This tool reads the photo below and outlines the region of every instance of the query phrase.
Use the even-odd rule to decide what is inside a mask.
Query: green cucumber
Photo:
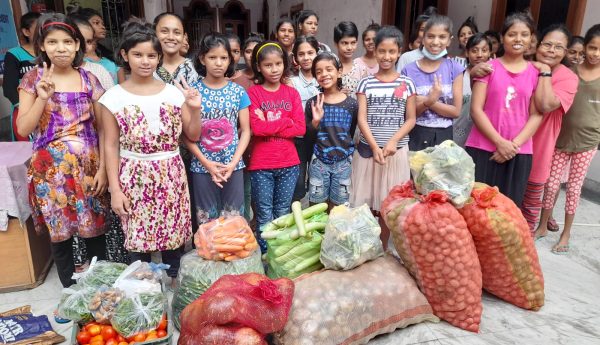
[[[293,272],[299,272],[319,262],[320,262],[320,252],[318,252],[312,256],[309,257],[299,263],[294,267]]]
[[[312,241],[306,242],[295,247],[283,255],[275,257],[274,261],[277,263],[282,264],[303,255],[308,252],[316,248],[320,248],[320,243],[321,245],[322,237]]]
[[[301,203],[298,201],[294,201],[291,206],[292,212],[298,231],[299,236],[305,236],[306,232],[303,215]]]

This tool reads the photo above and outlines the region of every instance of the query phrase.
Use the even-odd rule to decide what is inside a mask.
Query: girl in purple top
[[[479,182],[484,182],[492,186],[498,186],[501,192],[513,200],[517,206],[521,206],[532,162],[532,137],[542,120],[542,116],[535,107],[533,96],[539,77],[544,77],[533,64],[525,60],[524,55],[530,44],[534,29],[533,21],[526,14],[516,13],[507,17],[502,30],[504,54],[501,58],[491,60],[492,72],[487,76],[475,79],[472,92],[471,115],[475,124],[466,142],[467,150],[475,162],[475,179]]]
[[[452,21],[446,16],[433,15],[427,20],[421,48],[424,57],[404,67],[402,74],[411,78],[415,83],[417,95],[416,106],[417,119],[416,125],[410,133],[409,147],[410,151],[418,151],[438,144],[453,137],[453,131],[452,127],[453,119],[458,118],[461,112],[462,104],[462,95],[463,73],[465,68],[455,61],[447,58],[447,47],[450,43],[452,28]]]

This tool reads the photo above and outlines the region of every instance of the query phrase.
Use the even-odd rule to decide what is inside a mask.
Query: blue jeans
[[[260,228],[275,218],[282,216],[290,212],[290,208],[294,191],[299,173],[299,165],[286,168],[251,171],[251,177],[252,199],[254,203],[256,216],[258,241],[262,252],[266,252],[266,242],[260,237]]]
[[[314,156],[311,162],[309,172],[309,199],[311,203],[321,203],[329,200],[332,204],[340,205],[349,201],[349,196],[351,184],[351,163],[352,157],[350,156],[343,160],[332,164],[326,164]]]

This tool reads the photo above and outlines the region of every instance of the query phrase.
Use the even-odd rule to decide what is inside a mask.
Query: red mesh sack
[[[200,297],[186,307],[180,315],[181,334],[198,334],[203,328],[214,325],[221,326],[240,326],[252,328],[262,335],[279,331],[285,326],[291,306],[294,293],[294,283],[290,279],[284,278],[272,280],[263,275],[255,273],[250,273],[239,275],[225,275],[218,280]]]
[[[448,201],[447,195],[440,191],[434,191],[425,196],[416,195],[410,181],[403,185],[394,187],[383,203],[382,212],[384,219],[392,234],[394,245],[406,267],[416,280],[421,290],[431,305],[435,315],[460,328],[478,333],[482,310],[481,300],[482,282],[480,266],[476,250],[464,219]]]
[[[544,281],[535,246],[529,231],[528,225],[520,210],[512,200],[500,193],[497,187],[491,187],[482,183],[477,183],[471,193],[472,199],[459,211],[463,216],[472,235],[477,250],[482,271],[483,288],[489,292],[510,303],[525,309],[538,310],[544,305]]]
[[[240,216],[229,216],[227,217],[221,217],[207,223],[202,224],[194,236],[194,243],[199,256],[208,260],[220,260],[231,261],[248,257],[259,247],[253,233],[246,220]]]
[[[267,345],[267,344],[262,335],[253,329],[248,327],[234,326],[222,326],[210,325],[203,328],[196,334],[188,333],[182,333],[179,338],[178,345]]]

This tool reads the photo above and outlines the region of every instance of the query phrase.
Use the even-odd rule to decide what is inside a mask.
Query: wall
[[[597,10],[600,9],[600,0],[587,0],[587,3],[583,22],[582,26],[581,35],[583,36],[588,29],[592,26],[596,24],[600,23],[600,12]]]
[[[257,22],[262,21],[262,10],[263,0],[240,0],[249,11],[250,9],[250,25],[251,23],[250,31],[257,31]],[[192,0],[173,0],[174,9],[175,13],[176,13],[184,18],[183,8],[188,6]],[[207,0],[210,6],[214,8],[216,5],[221,10],[229,0]]]
[[[161,13],[166,12],[167,8],[165,0],[144,0],[144,14],[146,21],[151,22],[153,22],[154,18]]]
[[[457,32],[460,25],[470,16],[474,16],[477,25],[480,32],[488,31],[491,14],[492,1],[460,0],[449,0],[448,9],[448,15],[452,20],[454,24],[453,34],[454,38],[450,49],[452,53],[456,54],[458,51],[458,34]]]

